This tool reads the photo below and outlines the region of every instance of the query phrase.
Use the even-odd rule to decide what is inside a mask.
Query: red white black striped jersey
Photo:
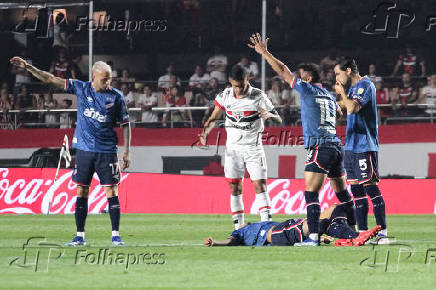
[[[264,129],[264,121],[259,116],[258,112],[261,108],[267,111],[272,111],[274,108],[270,100],[262,90],[249,86],[249,89],[243,98],[236,98],[232,88],[226,88],[225,90],[218,94],[215,100],[215,105],[225,111],[225,124],[227,135],[227,139],[226,146],[262,146],[262,133]]]

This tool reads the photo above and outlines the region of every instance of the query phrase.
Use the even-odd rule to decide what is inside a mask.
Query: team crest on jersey
[[[92,102],[94,100],[90,97],[87,97],[88,102]]]
[[[232,115],[232,117],[234,117],[238,123],[240,120],[240,119],[244,117],[244,112],[233,112]]]
[[[363,93],[364,92],[364,88],[359,88],[357,94],[359,95]]]

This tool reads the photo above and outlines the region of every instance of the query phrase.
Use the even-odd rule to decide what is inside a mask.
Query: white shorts
[[[245,174],[245,170],[246,168],[250,176],[251,180],[267,179],[267,167],[265,154],[263,148],[241,148],[236,149],[227,147],[225,153],[225,163],[224,167],[225,175],[226,179],[231,183],[237,183],[241,181]]]

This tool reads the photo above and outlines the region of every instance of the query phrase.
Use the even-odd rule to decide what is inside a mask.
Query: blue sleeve
[[[352,96],[352,99],[358,103],[359,103],[361,107],[363,107],[369,102],[370,102],[373,97],[373,91],[371,85],[368,83],[364,83],[358,85],[355,92]]]
[[[128,113],[128,109],[125,102],[124,96],[121,94],[119,97],[117,106],[118,110],[117,118],[121,125],[125,124],[130,122],[129,114]]]
[[[66,79],[65,82],[65,92],[71,94],[75,94],[77,97],[77,92],[84,87],[84,82],[79,80],[73,79]]]
[[[244,241],[243,237],[242,232],[241,230],[236,230],[234,231],[233,231],[230,237],[234,239],[236,244],[243,244],[243,239]]]
[[[299,78],[294,78],[294,82],[292,83],[290,87],[293,89],[297,90],[300,93],[301,97],[302,98],[303,98],[307,95],[313,94],[316,93],[313,87],[308,83],[304,81]]]

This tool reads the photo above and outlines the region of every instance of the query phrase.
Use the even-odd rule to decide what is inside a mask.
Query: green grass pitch
[[[315,248],[279,247],[227,247],[207,248],[200,245],[204,237],[209,236],[220,239],[227,237],[233,227],[229,215],[173,215],[123,214],[121,222],[121,234],[126,243],[125,247],[110,247],[110,223],[108,215],[90,215],[87,220],[87,238],[89,245],[85,247],[70,248],[61,246],[72,239],[75,231],[74,215],[0,215],[0,288],[11,289],[47,288],[54,289],[89,288],[103,289],[127,288],[173,288],[275,289],[436,289],[436,216],[388,216],[389,233],[402,245],[350,247],[337,248],[329,244]],[[45,237],[44,245],[41,238],[32,239],[23,249],[23,245],[29,237]],[[280,221],[290,217],[275,215],[273,220]],[[249,221],[258,221],[258,215],[245,218]],[[99,254],[105,251],[106,260]],[[370,221],[373,226],[373,216]]]

